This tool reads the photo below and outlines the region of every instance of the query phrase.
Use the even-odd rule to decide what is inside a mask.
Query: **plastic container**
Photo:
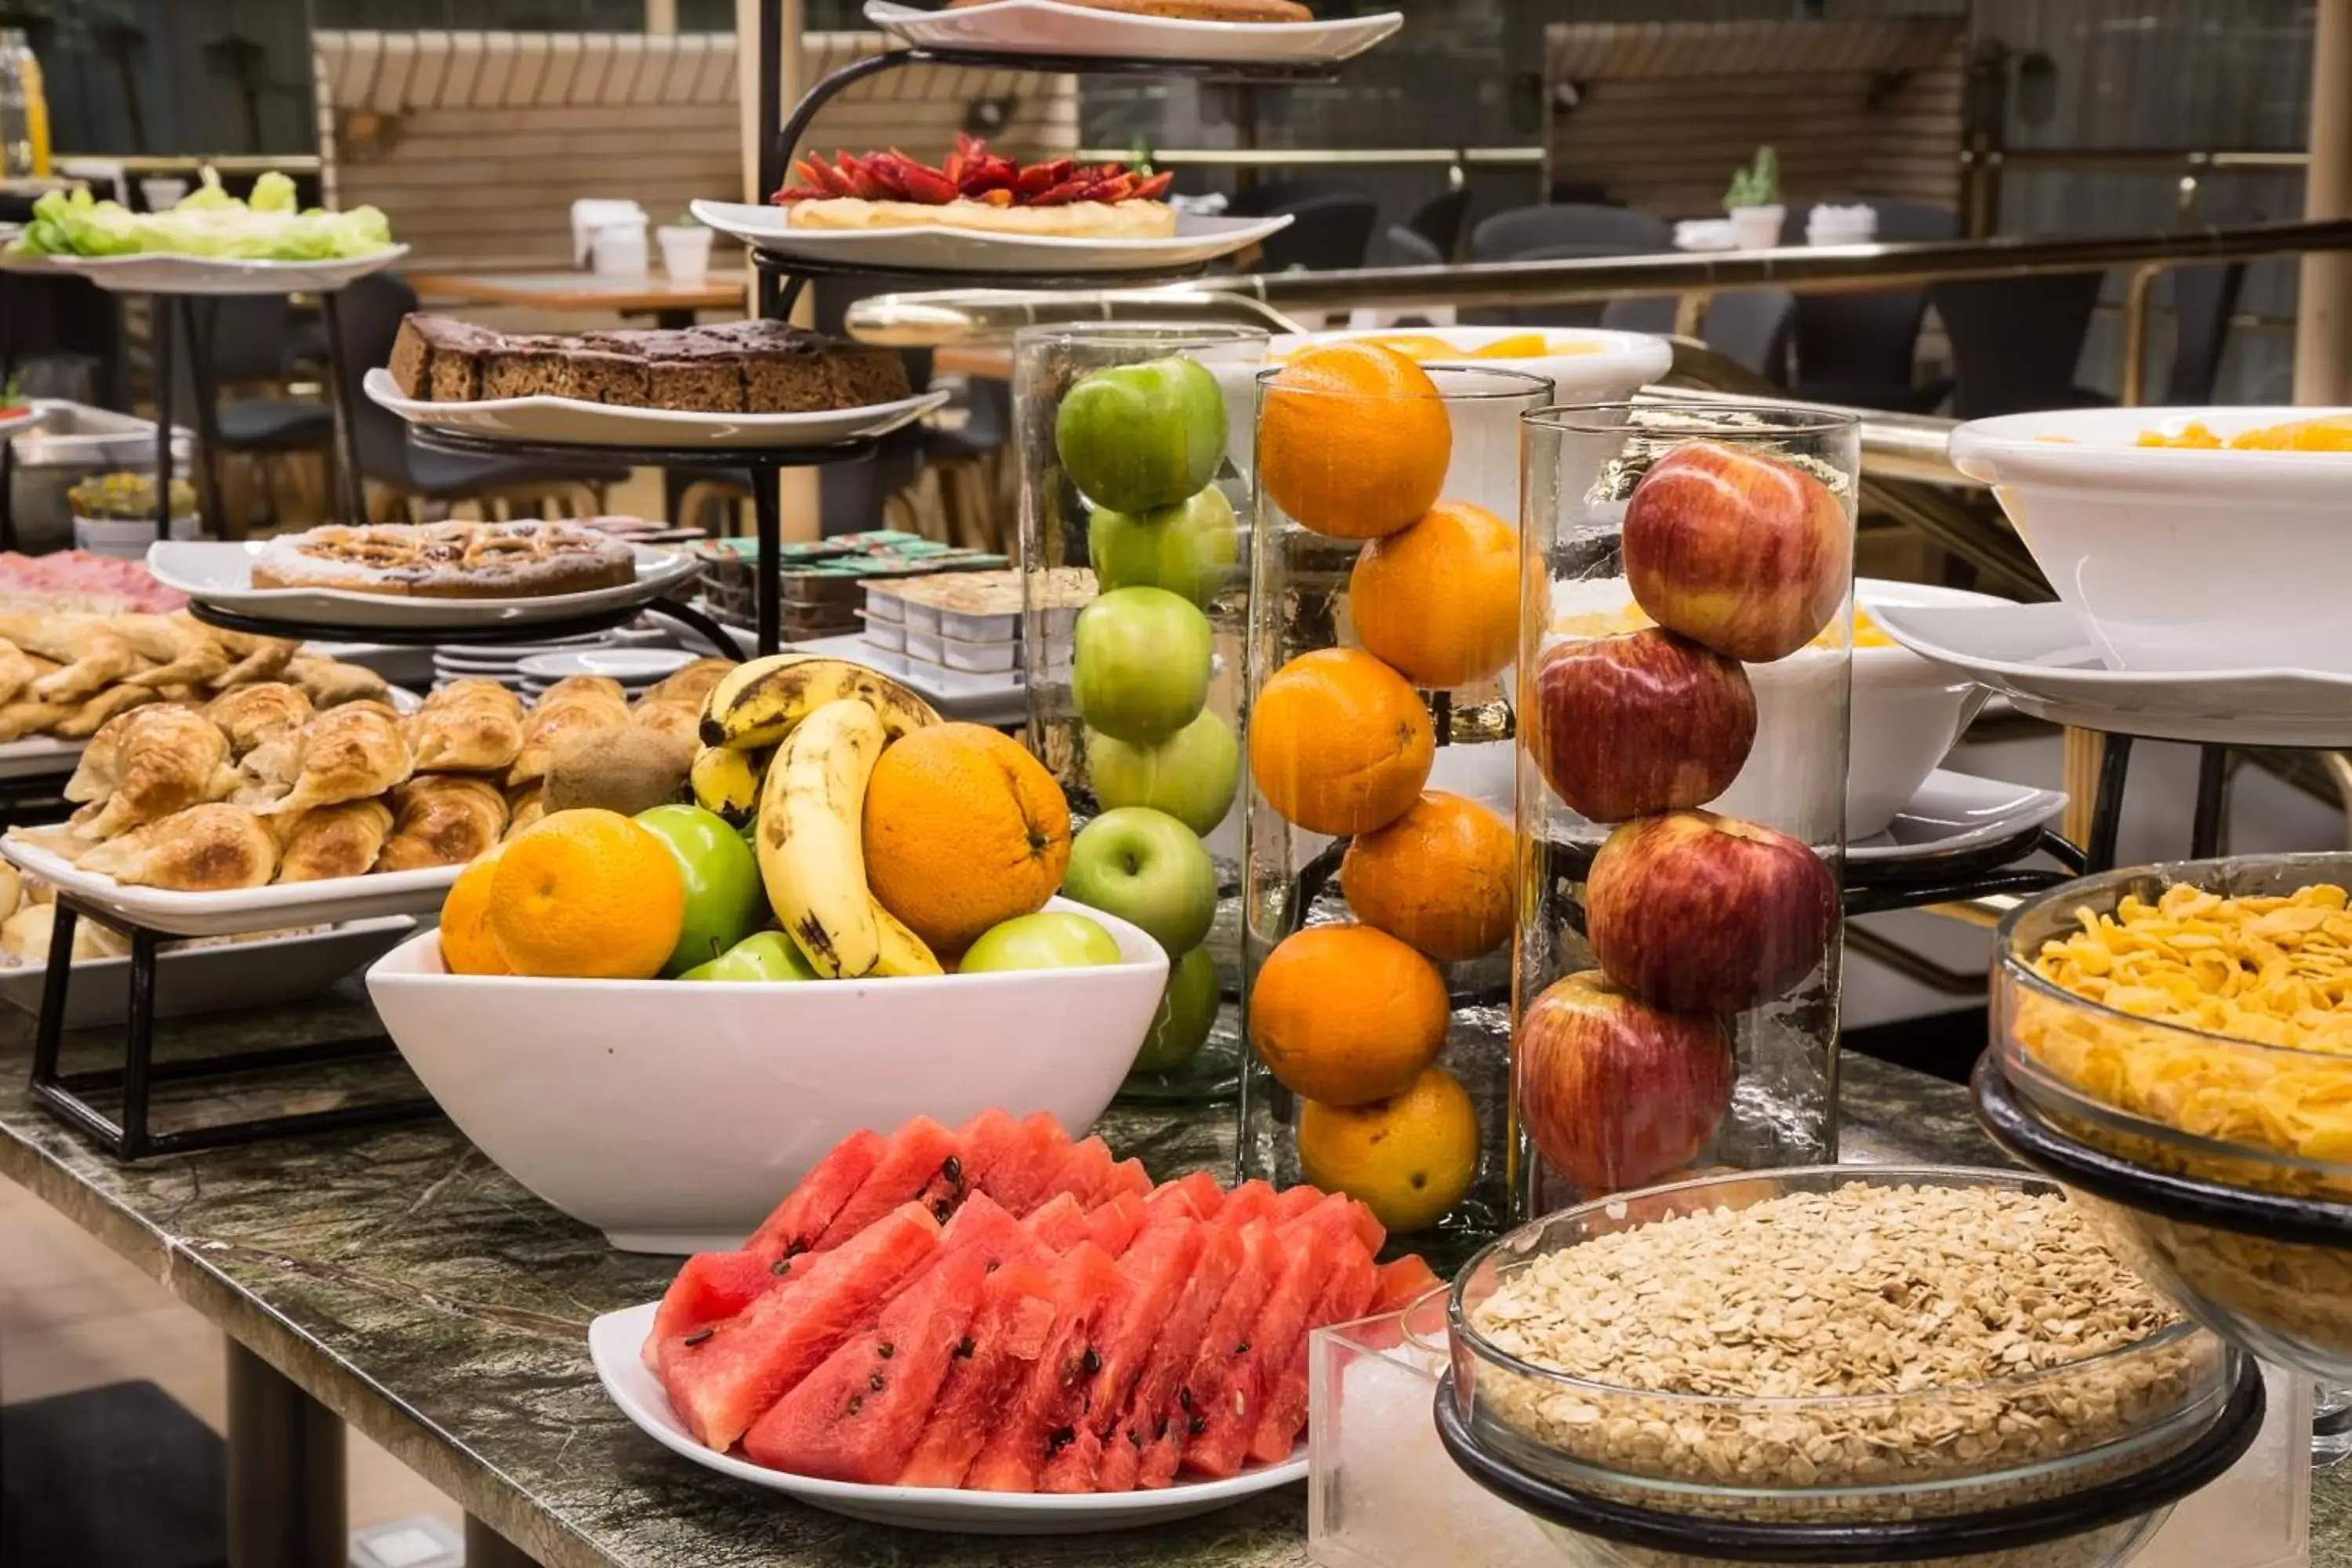
[[[1246,1022],[1253,1053],[1244,1086],[1243,1173],[1351,1191],[1420,1250],[1458,1253],[1507,1224],[1509,936],[1512,921],[1513,704],[1518,572],[1516,533],[1518,416],[1549,398],[1549,382],[1513,371],[1430,366],[1379,392],[1304,389],[1274,369],[1259,375],[1249,716]],[[1391,530],[1371,542],[1341,531]]]
[[[76,548],[125,559],[144,560],[149,546],[156,542],[157,531],[153,520],[94,519],[76,515],[73,520],[73,541]],[[202,537],[201,520],[194,514],[173,519],[169,536],[174,540],[194,540]]]
[[[1523,879],[1515,963],[1515,1193],[1528,1214],[1709,1168],[1766,1168],[1833,1162],[1845,791],[1852,662],[1852,568],[1858,441],[1852,417],[1748,406],[1619,405],[1546,409],[1526,420],[1517,832]]]
[[[713,241],[712,231],[698,224],[664,225],[655,230],[665,273],[677,284],[687,286],[701,284],[709,274]]]
[[[1018,672],[1021,667],[1021,645],[1016,641],[994,642],[971,642],[957,637],[919,631],[904,627],[906,649],[910,655],[955,670],[977,673]]]
[[[1108,324],[1029,328],[1014,338],[1013,416],[1021,473],[1022,638],[1031,746],[1060,781],[1080,828],[1105,811],[1134,805],[1165,813],[1179,824],[1160,836],[1185,900],[1213,880],[1215,907],[1206,933],[1178,954],[1162,1017],[1124,1092],[1130,1099],[1210,1101],[1234,1094],[1238,1055],[1240,815],[1236,805],[1241,654],[1246,617],[1246,489],[1227,458],[1228,401],[1213,366],[1254,367],[1264,360],[1266,333],[1252,327]],[[919,601],[908,598],[909,635],[918,630]]]

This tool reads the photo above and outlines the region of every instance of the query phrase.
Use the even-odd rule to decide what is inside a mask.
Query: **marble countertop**
[[[896,1531],[836,1518],[702,1472],[645,1438],[605,1400],[589,1363],[584,1331],[593,1316],[658,1296],[677,1260],[623,1253],[528,1194],[441,1120],[119,1164],[47,1118],[25,1095],[31,1024],[12,1012],[0,1023],[0,1173],[36,1192],[550,1568],[814,1568],[918,1561],[941,1568],[1292,1568],[1306,1562],[1302,1488],[1187,1522],[1133,1531],[1072,1537],[957,1537]],[[1866,1059],[1848,1058],[1843,1099],[1849,1158],[1992,1162],[1958,1089]],[[1222,1117],[1119,1109],[1097,1131],[1162,1176],[1231,1161],[1232,1126]],[[369,1023],[362,1005],[345,1003],[165,1026],[176,1056],[361,1031]],[[2325,1474],[2314,1482],[2315,1568],[2352,1568],[2351,1489]],[[321,1094],[412,1087],[380,1065],[309,1070],[300,1081]],[[237,1114],[236,1099],[182,1104],[186,1113]],[[281,1087],[251,1090],[276,1110],[304,1109]],[[83,1040],[66,1065],[103,1065]]]

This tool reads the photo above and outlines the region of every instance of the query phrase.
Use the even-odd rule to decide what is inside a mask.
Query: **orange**
[[[1339,874],[1343,894],[1356,918],[1443,962],[1474,959],[1498,947],[1509,936],[1514,913],[1513,830],[1497,814],[1478,802],[1443,791],[1427,791],[1398,820],[1374,832],[1356,837],[1343,858]]]
[[[685,889],[677,860],[664,840],[627,816],[599,807],[551,812],[501,846],[488,888],[487,924],[506,961],[518,974],[582,978],[649,978],[658,973],[677,944],[685,914]]]
[[[1447,989],[1432,963],[1402,942],[1367,925],[1338,924],[1306,928],[1278,942],[1258,969],[1248,999],[1247,1030],[1257,1053],[1280,1083],[1307,1099],[1344,1106],[1379,1100],[1404,1089],[1434,1060],[1444,1042],[1449,1018]]]
[[[491,881],[504,846],[500,845],[478,857],[460,873],[446,895],[440,917],[441,947],[445,966],[451,973],[493,975],[512,973],[488,925]]]
[[[1519,541],[1515,531],[1486,510],[1467,502],[1441,501],[1411,526],[1365,545],[1351,571],[1349,592],[1349,614],[1360,645],[1419,687],[1443,689],[1490,679],[1516,657],[1519,615]]]
[[[1337,1107],[1309,1100],[1300,1110],[1297,1138],[1303,1175],[1315,1187],[1348,1194],[1366,1205],[1392,1234],[1409,1234],[1430,1228],[1467,1193],[1475,1180],[1481,1152],[1476,1110],[1464,1087],[1444,1069],[1432,1065],[1397,1095],[1355,1107]]]
[[[1253,776],[1268,804],[1286,819],[1313,832],[1334,836],[1370,832],[1402,816],[1419,795],[1433,765],[1434,744],[1433,722],[1419,696],[1395,671],[1360,649],[1328,648],[1303,654],[1278,670],[1261,689],[1248,720],[1248,742]]]
[[[1339,538],[1370,539],[1405,528],[1436,501],[1452,457],[1452,426],[1448,411],[1428,374],[1412,359],[1388,347],[1360,340],[1328,344],[1301,353],[1280,369],[1262,397],[1257,435],[1257,474],[1266,494],[1287,516],[1312,531]]]
[[[1048,771],[1017,742],[992,729],[971,723],[942,723],[919,729],[886,749],[872,772],[863,812],[863,843],[869,889],[882,904],[940,955],[960,953],[993,924],[1041,909],[1060,885],[1070,855],[1071,829],[1066,796]]]

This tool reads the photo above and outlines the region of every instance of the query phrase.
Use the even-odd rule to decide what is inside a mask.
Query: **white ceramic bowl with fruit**
[[[736,1247],[816,1161],[850,1131],[895,1128],[919,1113],[953,1125],[993,1106],[1019,1114],[1048,1111],[1075,1134],[1089,1127],[1109,1103],[1150,1029],[1169,974],[1165,952],[1135,925],[1056,898],[1049,907],[1096,920],[1118,944],[1118,964],[859,981],[748,982],[532,978],[449,973],[436,931],[408,940],[368,972],[369,994],[408,1065],[452,1120],[496,1163],[536,1194],[627,1250],[679,1253]]]
[[[2162,671],[2292,668],[2352,675],[2352,645],[2337,635],[2341,584],[2352,568],[2352,536],[2341,524],[2352,472],[2352,409],[2261,406],[2216,408],[2126,408],[2029,413],[1969,422],[1951,433],[1948,454],[1960,471],[1989,485],[2049,581],[2111,668]],[[2245,438],[2286,440],[2288,426],[2305,426],[2306,450],[2139,444],[2145,435],[2162,441]]]

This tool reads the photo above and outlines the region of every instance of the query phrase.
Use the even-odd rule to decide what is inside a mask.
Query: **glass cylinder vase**
[[[1527,1213],[1709,1171],[1825,1163],[1836,1159],[1836,1080],[1858,426],[1852,417],[1740,405],[1615,405],[1538,410],[1525,420],[1517,844],[1522,893],[1514,960],[1514,1185]]]
[[[1259,375],[1255,452],[1244,953],[1248,973],[1241,1161],[1244,1175],[1348,1192],[1369,1205],[1391,1232],[1440,1257],[1491,1235],[1507,1217],[1507,1153],[1514,763],[1511,668],[1517,658],[1518,416],[1549,398],[1548,380],[1502,369],[1417,367],[1388,351],[1360,346]]]
[[[1233,452],[1247,437],[1251,377],[1266,358],[1266,332],[1246,326],[1108,323],[1028,328],[1014,339],[1013,416],[1022,478],[1020,552],[1024,587],[1023,652],[1029,744],[1063,785],[1078,834],[1064,893],[1147,927],[1171,949],[1171,976],[1157,1019],[1121,1093],[1130,1100],[1210,1100],[1234,1094],[1239,1049],[1241,833],[1239,722],[1247,600],[1246,485]]]

